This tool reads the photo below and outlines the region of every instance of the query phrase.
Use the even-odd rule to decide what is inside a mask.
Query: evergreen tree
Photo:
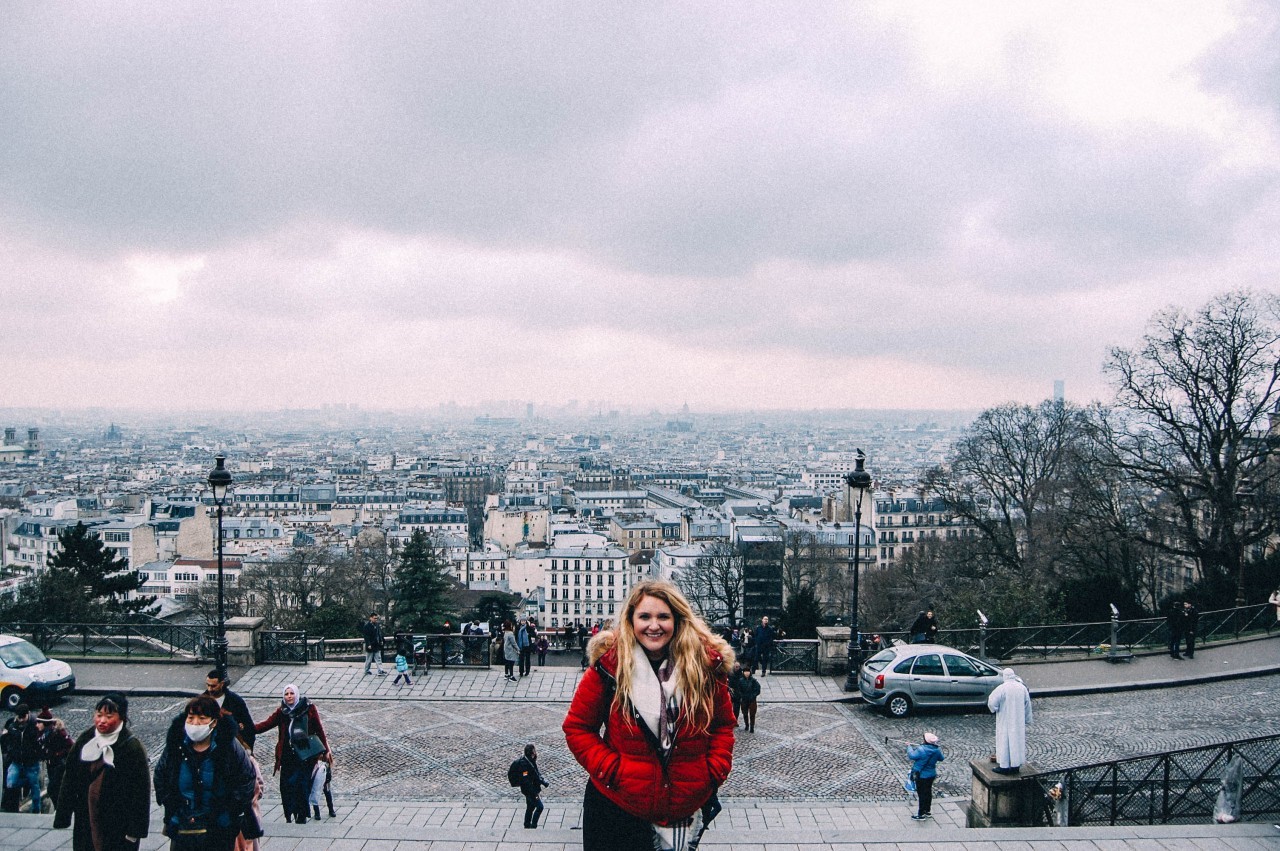
[[[396,630],[419,631],[441,623],[452,615],[450,611],[454,603],[453,582],[447,572],[445,560],[424,531],[420,529],[414,532],[402,551],[392,584],[392,613]]]
[[[816,627],[821,625],[823,616],[822,607],[817,600],[814,588],[808,584],[795,591],[789,598],[783,613],[782,624],[787,633],[787,638],[800,639],[810,639],[816,637]]]

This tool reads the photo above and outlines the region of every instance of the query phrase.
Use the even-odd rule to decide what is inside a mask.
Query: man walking
[[[761,618],[761,624],[754,630],[753,643],[756,649],[756,660],[762,676],[766,676],[769,668],[776,638],[776,630],[770,624],[768,615]]]
[[[377,613],[371,613],[360,629],[364,640],[365,656],[364,675],[371,675],[371,665],[376,663],[377,676],[385,676],[382,661],[382,652],[384,645],[384,637]]]
[[[536,829],[544,807],[540,797],[541,789],[549,785],[542,777],[537,767],[537,754],[534,744],[527,744],[524,749],[524,756],[515,762],[511,768],[526,803],[526,807],[523,827],[527,829]]]
[[[41,813],[40,773],[41,751],[37,726],[26,704],[19,704],[15,709],[14,717],[5,722],[0,738],[7,767],[4,776],[4,789],[0,807],[4,812],[18,813],[21,801],[21,791],[23,787],[29,788],[31,799],[31,812],[37,814]]]
[[[238,728],[237,735],[248,750],[253,750],[256,736],[253,719],[243,698],[228,688],[229,682],[227,673],[219,669],[214,669],[209,671],[206,677],[206,687],[205,694],[214,699],[222,711],[230,713]]]

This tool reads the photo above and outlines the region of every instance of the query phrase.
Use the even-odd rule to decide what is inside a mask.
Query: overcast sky
[[[0,6],[0,332],[4,337],[2,405],[273,408],[351,402],[374,408],[432,407],[440,401],[601,399],[628,408],[972,408],[1045,399],[1060,377],[1076,402],[1109,396],[1100,368],[1108,345],[1136,345],[1152,312],[1171,303],[1192,310],[1227,288],[1276,289],[1280,224],[1280,29],[1274,3],[640,3],[34,2]]]

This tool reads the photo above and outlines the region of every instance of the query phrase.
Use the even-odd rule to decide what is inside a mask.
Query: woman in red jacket
[[[255,724],[255,732],[260,735],[275,726],[278,730],[278,739],[276,744],[274,773],[280,774],[280,791],[286,822],[306,823],[308,815],[308,792],[311,787],[312,770],[318,758],[327,761],[332,771],[333,758],[317,708],[303,696],[296,685],[291,683],[285,686],[282,702],[266,720]]]
[[[725,641],[712,634],[675,585],[660,580],[637,583],[624,604],[616,630],[602,631],[587,648],[592,662],[579,684],[563,726],[569,749],[589,774],[583,809],[583,851],[649,851],[659,848],[683,851],[699,838],[705,822],[719,809],[714,795],[731,770],[735,723],[726,676],[734,662],[733,652]]]

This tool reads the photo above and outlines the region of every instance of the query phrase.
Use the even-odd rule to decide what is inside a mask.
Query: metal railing
[[[819,640],[786,639],[775,641],[770,659],[769,673],[793,673],[812,674],[818,672]]]
[[[1026,778],[1037,782],[1043,794],[1040,811],[1033,814],[1032,822],[1059,826],[1176,824],[1212,822],[1219,793],[1223,789],[1229,765],[1235,759],[1242,768],[1238,818],[1243,821],[1273,819],[1280,814],[1280,734],[1237,741],[1040,773]]]
[[[47,656],[63,656],[145,658],[147,657],[201,659],[211,658],[213,630],[201,627],[170,624],[156,619],[150,622],[110,624],[48,623],[30,624],[0,624],[0,632],[21,636],[40,648]]]
[[[1005,660],[1104,655],[1114,650],[1129,653],[1160,651],[1167,648],[1168,634],[1165,617],[1116,621],[1113,642],[1113,621],[1016,627],[981,627],[940,630],[937,642],[985,658]],[[1201,644],[1268,635],[1278,630],[1274,610],[1268,603],[1200,613],[1196,641]],[[910,636],[907,631],[891,630],[878,633],[884,641],[895,640],[908,643]]]
[[[296,664],[306,664],[314,659],[324,660],[324,640],[308,641],[306,631],[265,630],[259,633],[259,644],[257,650],[257,663],[262,664],[273,663]]]

